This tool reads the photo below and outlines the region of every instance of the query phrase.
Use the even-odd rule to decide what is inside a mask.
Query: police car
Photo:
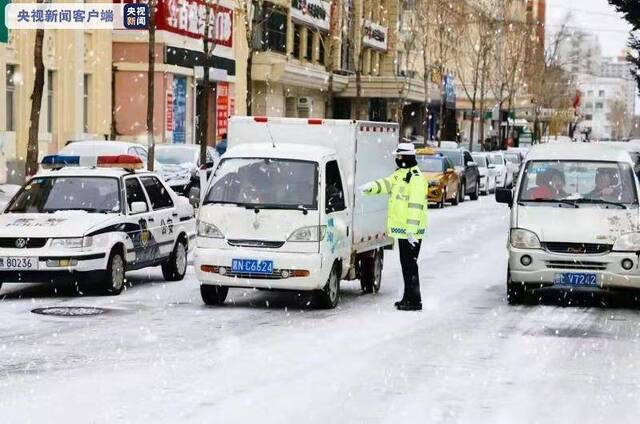
[[[172,281],[183,280],[187,266],[187,255],[191,240],[195,235],[194,211],[187,199],[178,196],[154,173],[135,170],[144,167],[138,156],[125,155],[88,157],[54,155],[45,157],[41,164],[42,171],[30,179],[14,196],[0,216],[0,284],[14,282],[51,282],[70,281],[97,285],[107,294],[119,294],[124,288],[126,271],[161,265],[164,279]]]

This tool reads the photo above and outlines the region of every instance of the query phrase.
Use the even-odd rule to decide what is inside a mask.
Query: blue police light
[[[41,164],[43,168],[58,168],[66,166],[80,166],[80,156],[72,156],[52,155],[48,155],[43,158]]]

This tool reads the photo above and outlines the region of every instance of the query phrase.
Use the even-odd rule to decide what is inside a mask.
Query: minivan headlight
[[[318,242],[323,240],[326,232],[326,226],[322,225],[320,226],[315,226],[303,227],[296,230],[290,235],[287,241],[294,242]]]
[[[629,233],[619,236],[613,246],[613,251],[631,251],[635,252],[640,251],[640,233]]]
[[[197,226],[197,236],[201,237],[221,239],[225,237],[222,233],[215,225],[201,221],[198,221]]]
[[[93,243],[92,237],[77,237],[73,238],[57,238],[52,240],[51,244],[51,248],[74,249],[81,249],[91,247]]]
[[[516,248],[531,249],[537,249],[541,248],[540,242],[538,237],[535,233],[528,230],[522,229],[512,229],[510,235],[510,240],[511,246]]]

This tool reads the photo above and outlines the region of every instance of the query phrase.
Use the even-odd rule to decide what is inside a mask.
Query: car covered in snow
[[[199,171],[200,168],[208,168],[208,175],[219,156],[214,148],[208,146],[206,150],[206,162],[201,164],[200,161],[200,145],[190,144],[158,144],[155,148],[155,152],[156,170],[164,180],[176,193],[190,197],[194,195],[199,198],[199,188],[200,184]],[[189,193],[195,188],[198,189],[196,194]]]
[[[88,157],[55,155],[45,157],[41,165],[43,170],[28,180],[15,195],[0,216],[0,284],[15,282],[44,282],[51,283],[70,281],[97,286],[107,294],[119,294],[125,286],[125,271],[160,265],[165,280],[180,280],[185,276],[190,241],[195,235],[194,211],[187,199],[178,196],[164,184],[155,173],[134,170],[142,167],[142,161],[137,157],[127,155]]]
[[[633,162],[627,151],[597,144],[568,144],[564,145],[542,145],[533,147],[525,159],[524,168],[514,192],[509,189],[498,189],[495,196],[498,202],[507,203],[511,208],[511,225],[508,246],[507,297],[510,304],[522,303],[533,289],[556,287],[572,290],[580,289],[623,288],[640,289],[639,255],[640,247],[640,230],[638,192],[638,182],[633,171]]]

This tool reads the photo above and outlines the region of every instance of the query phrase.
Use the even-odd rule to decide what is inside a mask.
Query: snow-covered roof
[[[283,143],[275,143],[275,148],[273,144],[262,143],[247,143],[231,148],[225,153],[224,158],[237,157],[251,158],[254,157],[263,158],[261,157],[276,158],[306,160],[318,160],[325,156],[335,153],[335,151],[326,147],[314,145],[293,144]]]
[[[629,155],[625,150],[608,145],[585,143],[569,143],[565,144],[546,144],[536,145],[531,148],[526,158],[527,161],[536,160],[574,160],[597,161],[627,162],[631,163],[632,161]]]

